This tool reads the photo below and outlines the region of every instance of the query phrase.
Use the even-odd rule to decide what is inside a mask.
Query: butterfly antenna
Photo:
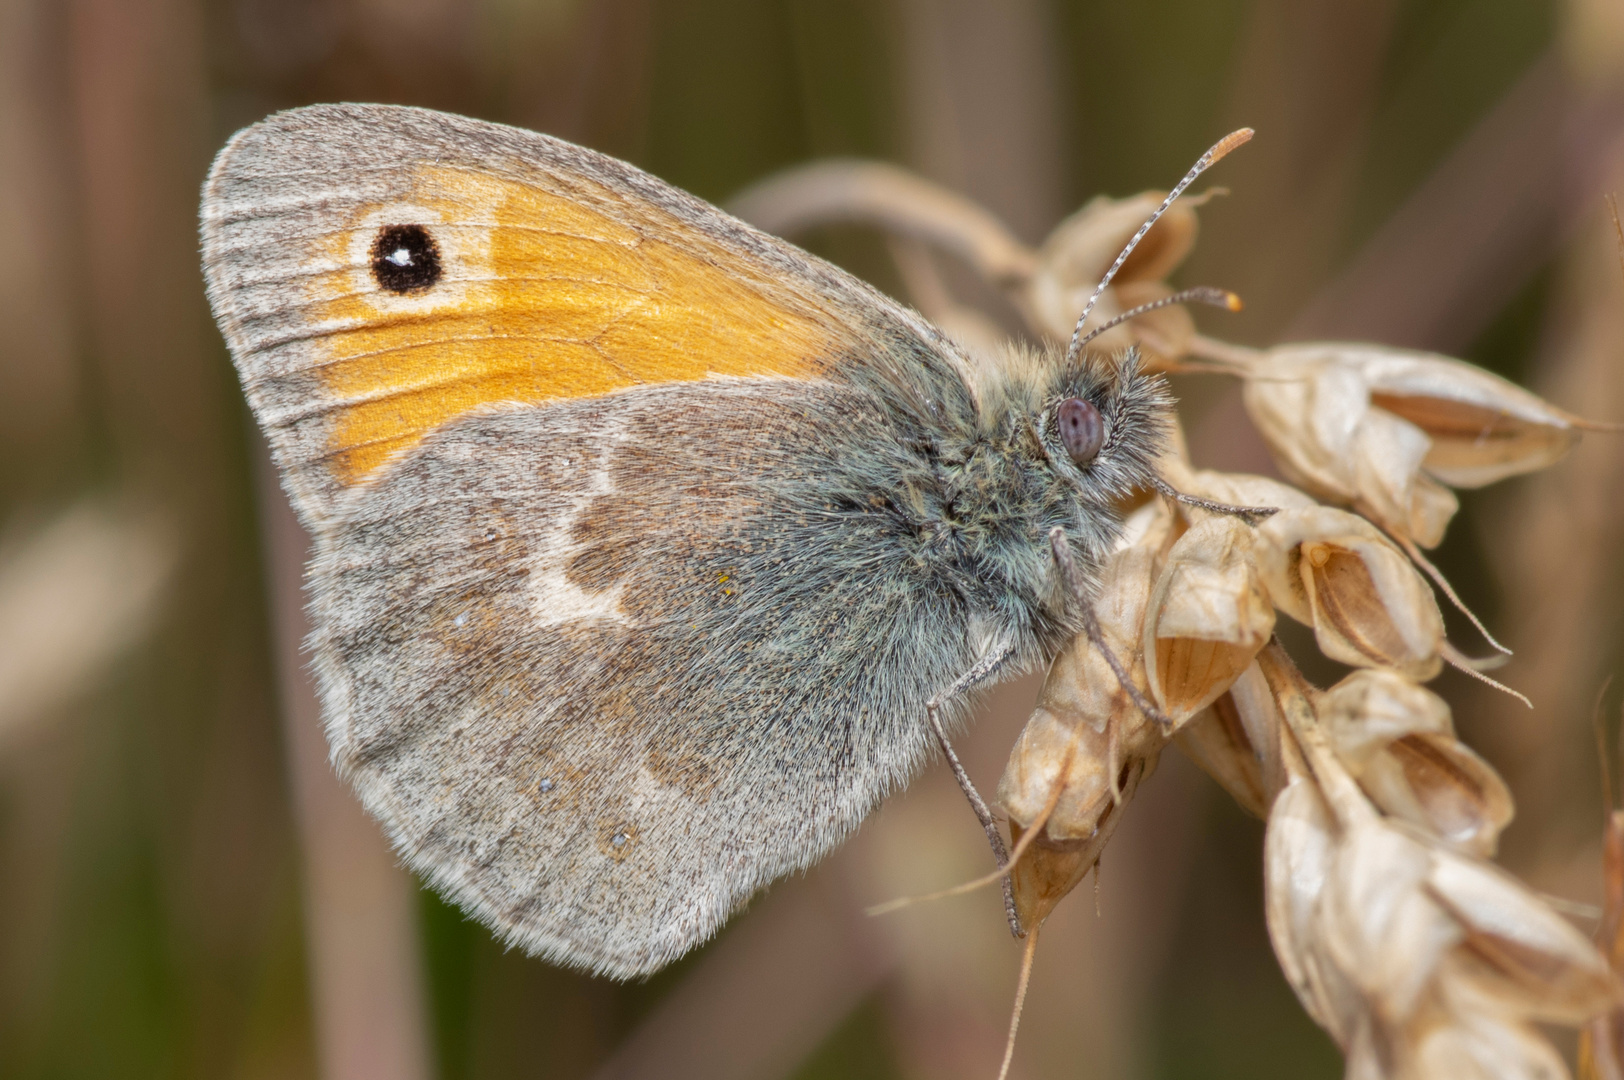
[[[1243,304],[1240,297],[1233,292],[1209,286],[1200,286],[1181,291],[1155,301],[1143,304],[1122,313],[1094,328],[1077,343],[1080,349],[1102,334],[1123,323],[1152,311],[1177,304],[1190,303],[1202,303],[1236,312],[1242,310]]]
[[[1178,197],[1205,171],[1223,157],[1252,138],[1254,129],[1242,128],[1226,136],[1207,151],[1192,167],[1130,240],[1095,288],[1075,326],[1066,355],[1067,363],[1075,362],[1085,341],[1081,330],[1099,298],[1142,239]]]

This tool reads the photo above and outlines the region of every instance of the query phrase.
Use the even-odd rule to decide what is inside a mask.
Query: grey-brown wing
[[[277,114],[236,134],[211,168],[202,203],[203,262],[210,298],[257,419],[264,428],[300,516],[319,525],[344,490],[361,483],[438,426],[487,403],[598,396],[625,387],[729,375],[843,378],[844,369],[896,366],[906,377],[957,363],[955,350],[925,321],[838,269],[763,233],[629,165],[542,134],[421,109],[380,105],[320,105]]]
[[[624,977],[653,971],[707,937],[759,886],[822,855],[916,767],[926,751],[923,705],[975,659],[964,598],[931,574],[929,517],[942,511],[931,470],[875,396],[840,384],[801,380],[720,380],[644,388],[602,398],[490,410],[447,425],[339,506],[313,567],[316,658],[335,758],[411,865],[508,940],[562,963]]]

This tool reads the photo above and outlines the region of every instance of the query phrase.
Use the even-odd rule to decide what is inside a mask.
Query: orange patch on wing
[[[352,227],[332,236],[325,260],[338,268],[317,276],[307,292],[312,320],[331,329],[319,339],[316,365],[328,416],[327,451],[335,477],[354,483],[438,425],[486,403],[595,396],[638,384],[699,380],[711,375],[815,376],[831,353],[830,317],[764,267],[744,260],[668,213],[576,178],[569,194],[453,167],[422,166],[408,199],[360,215]],[[439,245],[443,278],[423,293],[396,295],[379,288],[371,276],[370,249],[379,228],[391,224],[422,224]],[[606,203],[635,218],[635,228],[598,207]]]

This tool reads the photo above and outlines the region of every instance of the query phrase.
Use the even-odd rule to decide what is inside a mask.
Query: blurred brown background
[[[405,101],[533,127],[621,156],[713,201],[783,166],[829,154],[890,159],[973,196],[1034,242],[1088,196],[1168,186],[1217,135],[1246,123],[1260,135],[1212,177],[1234,193],[1203,208],[1204,235],[1179,280],[1236,288],[1250,305],[1242,316],[1199,315],[1206,332],[1249,344],[1334,335],[1438,349],[1479,362],[1595,419],[1624,420],[1624,286],[1601,194],[1624,187],[1624,4],[1612,0],[647,0],[0,0],[0,1077],[447,1077],[993,1077],[1018,963],[991,891],[869,920],[863,905],[973,876],[989,865],[975,822],[943,770],[933,769],[820,868],[773,888],[714,943],[642,985],[589,980],[506,951],[395,868],[371,827],[326,773],[297,654],[299,545],[203,298],[195,244],[197,190],[211,154],[233,130],[279,108],[326,100]],[[1014,1074],[1026,1077],[1334,1077],[1339,1058],[1295,1004],[1269,953],[1260,907],[1260,826],[1171,752],[1106,852],[1097,900],[1080,890],[1045,931]],[[1439,680],[1465,736],[1506,774],[1521,805],[1503,860],[1545,890],[1596,900],[1600,799],[1588,722],[1593,695],[1624,652],[1624,441],[1602,435],[1554,471],[1464,497],[1439,563],[1518,656],[1500,675],[1535,698],[1534,713],[1450,674]],[[1227,383],[1190,377],[1179,381],[1198,463],[1258,471],[1270,468]],[[977,781],[991,788],[1035,691],[1031,679],[1004,688],[962,750]],[[898,283],[873,235],[844,228],[811,236],[811,247],[888,288]]]

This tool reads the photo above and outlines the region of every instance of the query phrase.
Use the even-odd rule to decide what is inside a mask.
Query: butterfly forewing
[[[414,108],[323,105],[276,115],[239,133],[219,155],[205,189],[202,242],[209,293],[250,397],[306,522],[331,512],[333,499],[442,423],[487,403],[592,397],[634,386],[729,375],[819,377],[846,359],[872,356],[911,339],[939,352],[945,346],[928,326],[853,279],[622,163],[543,135]]]

